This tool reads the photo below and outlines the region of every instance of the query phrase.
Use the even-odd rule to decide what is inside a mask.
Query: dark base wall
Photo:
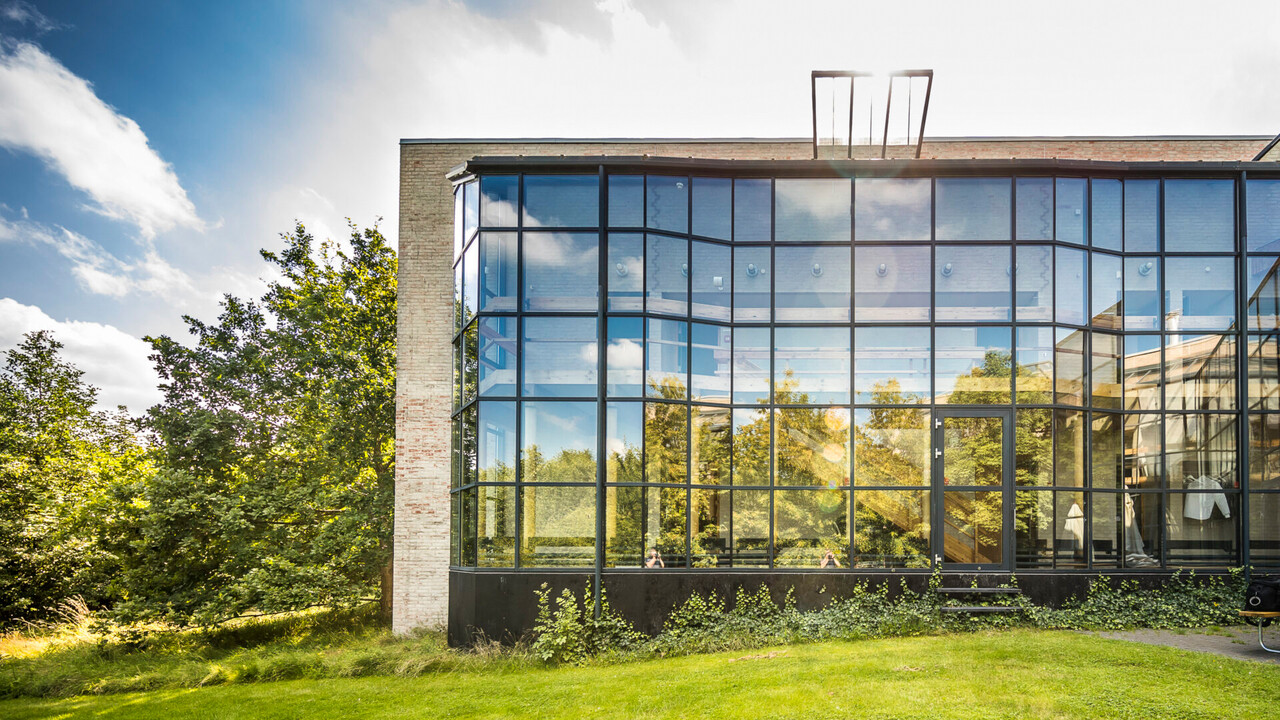
[[[833,598],[849,595],[856,584],[866,583],[874,588],[888,583],[890,596],[900,592],[904,582],[909,591],[922,592],[928,588],[929,573],[878,573],[750,572],[604,572],[603,583],[610,605],[643,632],[655,635],[673,608],[695,593],[706,594],[711,591],[731,601],[739,587],[750,593],[767,584],[774,599],[780,604],[789,589],[794,589],[796,604],[802,611],[820,608]],[[591,572],[482,572],[450,570],[448,634],[451,646],[468,645],[480,636],[511,643],[533,627],[537,612],[535,592],[546,582],[554,597],[567,587],[580,598],[592,577]],[[1162,586],[1174,573],[1170,572],[1060,573],[1033,573],[1024,571],[1017,574],[1017,585],[1036,605],[1059,606],[1071,598],[1083,596],[1091,580],[1105,576],[1114,585],[1132,579],[1143,589]],[[978,586],[993,587],[1010,581],[1007,573],[944,573],[942,586],[969,587],[976,576]],[[1197,577],[1208,577],[1225,573],[1198,570]]]

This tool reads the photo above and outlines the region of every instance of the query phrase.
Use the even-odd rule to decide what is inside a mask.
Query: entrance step
[[[941,608],[941,612],[946,613],[962,613],[1007,614],[1020,612],[1024,608],[1013,606],[945,606]]]
[[[939,594],[962,596],[995,595],[1021,595],[1021,590],[1017,588],[987,587],[972,588],[955,587],[940,587],[936,589]]]

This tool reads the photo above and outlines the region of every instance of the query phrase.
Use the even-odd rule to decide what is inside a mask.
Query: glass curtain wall
[[[456,189],[452,564],[465,567],[748,568],[930,568],[935,529],[934,426],[941,410],[969,407],[1008,410],[1013,420],[1011,568],[1132,569],[1280,565],[1280,180],[1237,179],[1125,177],[746,178],[598,173],[591,175],[487,175]]]

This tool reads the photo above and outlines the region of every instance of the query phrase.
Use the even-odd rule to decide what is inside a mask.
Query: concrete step
[[[941,594],[965,596],[968,595],[1021,595],[1021,590],[1017,588],[985,588],[981,587],[977,588],[951,587],[939,587],[936,591]]]
[[[1020,612],[1023,608],[1014,606],[945,606],[941,608],[941,612],[946,613],[998,614],[1007,614]]]

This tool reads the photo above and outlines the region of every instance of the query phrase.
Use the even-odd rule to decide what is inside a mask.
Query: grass
[[[286,681],[87,697],[0,701],[0,717],[11,718],[322,718],[466,718],[499,717],[578,718],[968,718],[1203,718],[1269,716],[1280,693],[1280,667],[1059,631],[1015,630],[925,637],[832,642],[607,665],[549,668],[515,664],[512,659],[492,660],[414,677],[373,677]]]

